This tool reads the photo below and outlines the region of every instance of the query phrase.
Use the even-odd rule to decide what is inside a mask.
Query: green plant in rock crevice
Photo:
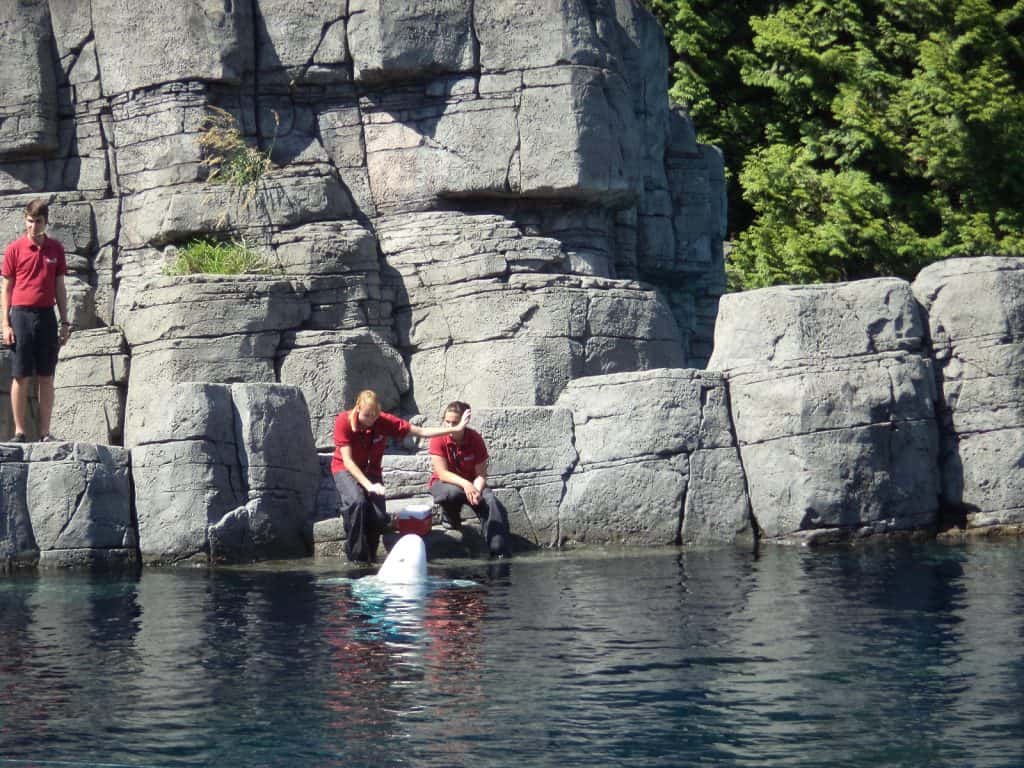
[[[165,274],[173,276],[196,274],[217,274],[226,275],[249,274],[260,274],[270,272],[271,268],[266,259],[242,240],[218,241],[208,238],[195,238],[178,248],[176,261],[164,268]]]
[[[261,179],[273,167],[271,156],[280,116],[274,111],[275,129],[274,138],[269,149],[264,151],[248,145],[243,136],[234,115],[220,107],[212,107],[200,127],[198,143],[206,155],[200,164],[211,169],[208,177],[211,182],[230,185],[241,193],[246,205],[255,198]]]

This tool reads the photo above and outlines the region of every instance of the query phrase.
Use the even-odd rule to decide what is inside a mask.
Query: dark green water
[[[1024,545],[1009,542],[961,547],[924,546],[826,552],[771,548],[756,556],[729,552],[544,555],[514,559],[502,567],[431,568],[437,578],[474,579],[476,588],[437,584],[421,601],[364,600],[336,569],[315,564],[250,570],[146,570],[139,578],[48,574],[0,579],[0,766],[650,766],[1024,766]]]

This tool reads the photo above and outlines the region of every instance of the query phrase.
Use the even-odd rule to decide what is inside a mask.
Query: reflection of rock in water
[[[443,679],[451,669],[460,669],[462,684],[476,680],[475,673],[482,667],[480,650],[483,621],[487,613],[486,592],[471,582],[457,582],[457,587],[441,587],[430,595],[425,608],[424,625],[430,639],[428,654],[429,673],[436,684],[452,685]]]

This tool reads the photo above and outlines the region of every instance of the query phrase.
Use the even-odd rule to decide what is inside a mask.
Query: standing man
[[[3,343],[14,346],[13,380],[11,387],[12,408],[15,425],[14,442],[26,442],[30,380],[34,376],[36,380],[39,409],[38,433],[42,442],[54,441],[49,431],[54,399],[54,376],[60,345],[67,341],[71,330],[68,320],[66,291],[64,277],[68,272],[62,243],[45,235],[48,218],[48,205],[43,199],[35,199],[28,204],[25,211],[25,236],[10,243],[5,250],[2,265],[2,289],[0,295]],[[53,310],[55,303],[60,315],[59,327]]]
[[[461,530],[461,506],[468,504],[482,523],[484,536],[492,557],[505,557],[509,551],[507,514],[492,491],[486,487],[489,455],[484,440],[478,432],[468,427],[447,435],[435,437],[430,441],[429,448],[433,470],[429,485],[430,492],[434,500],[442,509],[452,529]],[[443,417],[444,427],[454,428],[470,408],[466,402],[454,401],[446,407]]]

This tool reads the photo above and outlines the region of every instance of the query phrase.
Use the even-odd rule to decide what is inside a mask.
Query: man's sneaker
[[[9,442],[18,443],[27,443],[28,440],[25,434],[21,433],[15,433],[15,435],[11,438]]]
[[[45,434],[40,440],[40,442],[57,442],[57,439],[50,434]]]

